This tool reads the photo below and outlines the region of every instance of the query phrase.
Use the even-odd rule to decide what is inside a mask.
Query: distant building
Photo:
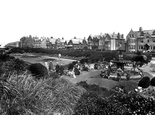
[[[87,40],[88,42],[88,49],[92,49],[93,45],[93,38],[90,34]]]
[[[125,50],[125,40],[123,34],[117,33],[119,34],[113,33],[111,34],[106,34],[105,39],[105,50],[119,50],[117,49],[121,50]]]
[[[12,42],[5,45],[5,47],[13,47],[11,48],[15,47],[19,47],[19,41],[15,41],[17,42]]]
[[[23,48],[28,47],[33,48],[34,42],[34,40],[30,34],[29,37],[25,36],[20,39],[20,44],[19,42],[20,46],[21,47]]]
[[[99,44],[98,49],[101,50],[105,50],[105,38],[106,34],[102,35],[102,33],[99,37]]]
[[[82,41],[81,39],[74,37],[73,39],[69,40],[67,48],[68,46],[68,48],[77,49],[82,49],[83,48]]]
[[[126,45],[127,48],[126,48],[128,52],[132,52],[143,51],[155,51],[155,30],[143,30],[141,26],[139,29],[139,31],[133,31],[132,28],[126,37],[127,40]]]
[[[56,49],[64,49],[65,47],[65,42],[64,38],[60,39],[61,38],[56,39],[55,43],[56,41]]]

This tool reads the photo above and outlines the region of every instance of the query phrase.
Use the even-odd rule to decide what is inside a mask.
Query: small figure
[[[49,71],[54,71],[54,67],[52,61],[50,61],[49,64]]]
[[[62,75],[64,74],[64,68],[62,64],[61,64],[59,68],[59,72],[61,76]]]
[[[60,60],[61,57],[61,54],[59,52],[58,56]]]
[[[58,75],[60,68],[60,67],[58,63],[58,61],[55,67],[56,72]]]
[[[45,66],[49,72],[49,65],[47,61],[45,61]]]

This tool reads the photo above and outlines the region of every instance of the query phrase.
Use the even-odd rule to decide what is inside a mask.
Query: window
[[[141,40],[141,43],[143,43],[143,40]]]
[[[153,50],[155,50],[155,46],[153,46]]]
[[[146,41],[149,42],[149,40]]]
[[[146,36],[146,38],[149,38],[149,36]]]
[[[150,46],[151,51],[153,48],[153,46]]]

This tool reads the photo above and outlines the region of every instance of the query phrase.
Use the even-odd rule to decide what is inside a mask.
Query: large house
[[[139,29],[139,31],[134,31],[131,29],[126,38],[127,39],[126,44],[126,48],[128,52],[132,52],[143,51],[151,51],[155,50],[155,30],[143,30],[141,26]]]
[[[107,50],[116,50],[120,49],[121,50],[125,50],[125,40],[123,34],[117,33],[119,34],[113,33],[111,34],[107,33],[103,35],[101,34],[102,35],[93,36],[95,37],[89,36],[88,39],[88,48],[91,49]]]
[[[103,35],[102,32],[99,37],[99,44],[98,49],[100,50],[104,50],[105,48],[105,38],[106,34]]]
[[[58,40],[57,38],[55,42],[56,44],[56,49],[64,49],[66,44],[66,42],[64,38],[60,39],[59,37]]]
[[[123,34],[117,33],[119,34],[113,33],[111,34],[106,34],[105,39],[105,50],[119,50],[117,49],[121,50],[125,50],[125,40]]]
[[[69,40],[68,45],[67,43],[67,48],[78,49],[82,49],[82,43],[81,39],[74,37],[73,39]]]
[[[101,50],[116,50],[118,49],[125,50],[125,40],[123,34],[118,33],[118,34],[113,33],[111,34],[105,33],[107,34],[94,35],[96,36],[89,35],[88,39],[83,38],[85,39],[77,38],[75,37],[69,40],[68,42],[63,39],[65,38],[56,38],[50,37],[52,38],[45,37],[41,37],[41,38],[29,36],[30,37],[22,37],[20,40],[20,46],[23,47],[40,48],[58,49],[70,48],[73,49],[82,49]]]

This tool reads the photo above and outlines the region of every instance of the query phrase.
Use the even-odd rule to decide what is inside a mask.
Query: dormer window
[[[149,42],[149,40],[146,41]]]
[[[144,32],[142,31],[140,35],[140,36],[144,36]]]
[[[149,36],[146,36],[146,38],[149,38]]]

